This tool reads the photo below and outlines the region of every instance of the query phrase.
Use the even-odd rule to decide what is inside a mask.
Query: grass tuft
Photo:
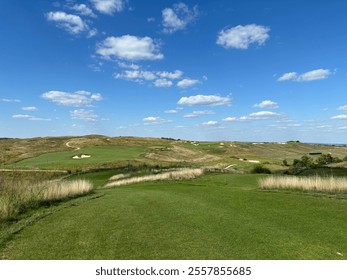
[[[32,208],[36,208],[42,204],[61,200],[86,194],[92,191],[93,185],[89,182],[85,180],[76,180],[72,181],[54,180],[31,185],[19,184],[21,183],[3,184],[0,187],[0,219],[4,219],[4,220],[13,218],[17,215],[22,213],[26,210]]]
[[[343,193],[347,192],[347,179],[342,177],[338,178],[332,177],[322,177],[318,176],[308,177],[281,176],[280,176],[271,176],[259,180],[259,184],[260,188],[265,189],[294,189],[310,191],[316,191],[334,193]]]
[[[135,183],[138,183],[152,181],[172,180],[191,179],[192,179],[202,175],[203,173],[203,169],[181,169],[183,170],[178,170],[174,171],[166,172],[159,174],[150,175],[125,179],[118,180],[107,184],[104,186],[107,188]]]

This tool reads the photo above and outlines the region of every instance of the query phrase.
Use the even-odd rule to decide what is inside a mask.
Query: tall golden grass
[[[328,192],[332,193],[343,192],[347,192],[347,178],[337,177],[321,177],[317,176],[309,177],[282,176],[271,176],[259,180],[259,187],[263,189],[294,189],[312,191]]]
[[[105,187],[106,188],[131,184],[133,183],[137,183],[151,181],[172,180],[188,179],[192,179],[202,175],[203,173],[203,169],[199,169],[197,168],[195,169],[186,169],[178,170],[151,175],[149,175],[138,177],[134,177],[126,179],[119,180],[106,184]]]
[[[72,181],[54,180],[30,185],[26,185],[18,183],[16,184],[3,184],[0,189],[0,219],[8,219],[24,211],[29,208],[36,208],[42,203],[46,203],[83,195],[92,191],[93,185],[89,182],[85,180],[76,180]]]

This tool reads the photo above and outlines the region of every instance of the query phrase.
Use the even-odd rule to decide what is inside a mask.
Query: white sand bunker
[[[83,154],[81,155],[76,155],[71,158],[73,159],[84,159],[89,158],[92,156],[90,155]]]

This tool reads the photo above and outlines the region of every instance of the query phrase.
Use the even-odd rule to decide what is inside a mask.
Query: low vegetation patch
[[[128,184],[144,182],[152,181],[173,180],[188,179],[192,179],[202,175],[203,173],[203,169],[181,169],[183,170],[178,170],[174,171],[166,172],[160,174],[156,174],[138,177],[134,177],[126,179],[117,180],[113,182],[111,182],[105,185],[106,188],[124,185],[128,185]]]
[[[259,184],[260,188],[265,189],[292,189],[312,191],[316,191],[334,193],[347,193],[347,178],[323,177],[318,176],[310,177],[306,177],[284,176],[271,176],[259,180]]]
[[[4,183],[0,185],[0,219],[10,219],[30,208],[37,208],[42,204],[62,200],[68,198],[80,196],[88,193],[92,191],[93,185],[89,182],[85,180],[63,181],[65,180],[56,180],[52,181],[49,181],[28,185],[17,183],[6,184]]]

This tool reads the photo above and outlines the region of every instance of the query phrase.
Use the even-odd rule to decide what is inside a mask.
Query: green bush
[[[270,169],[267,168],[262,165],[256,165],[252,168],[251,173],[260,174],[271,174],[271,173]]]

